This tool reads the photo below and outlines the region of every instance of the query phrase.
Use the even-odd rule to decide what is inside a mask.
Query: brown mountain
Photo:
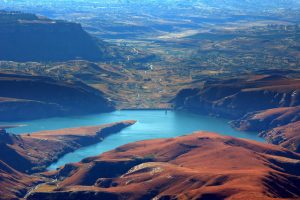
[[[248,114],[237,120],[231,122],[231,124],[235,127],[240,130],[249,131],[256,131],[260,132],[265,130],[272,129],[277,127],[286,125],[300,120],[300,106],[297,106],[293,107],[286,107],[276,108],[260,111],[252,112]]]
[[[42,178],[35,176],[30,176],[23,173],[17,171],[2,161],[0,159],[0,198],[1,200],[5,199],[10,200],[19,198],[23,198],[27,192],[27,188],[42,181]]]
[[[283,146],[293,151],[300,152],[300,107],[296,106],[297,107],[287,107],[270,109],[262,111],[253,112],[246,115],[240,119],[230,122],[234,127],[240,130],[251,131],[255,131],[260,132],[260,135],[265,138],[268,142],[279,145]]]
[[[4,126],[0,127],[0,199],[3,200],[22,199],[30,190],[35,188],[37,185],[42,184],[48,181],[52,182],[53,180],[38,174],[31,174],[34,172],[38,172],[44,169],[50,164],[67,153],[78,149],[82,147],[94,144],[100,142],[106,137],[119,131],[135,123],[135,121],[124,121],[105,125],[85,127],[64,129],[51,131],[46,131],[22,135],[16,135],[7,133],[3,128],[6,128]]]
[[[300,142],[299,126],[300,114],[300,79],[291,76],[287,77],[278,75],[253,75],[240,78],[208,82],[201,88],[191,89],[187,89],[180,91],[174,101],[176,109],[183,109],[234,119],[231,123],[232,126],[240,130],[260,132],[261,136],[267,139],[268,142],[286,147],[291,150],[299,152]]]
[[[140,199],[199,199],[204,200],[213,199],[217,200],[222,199],[292,199],[300,196],[299,186],[300,182],[300,174],[298,170],[300,161],[300,155],[280,147],[266,144],[209,133],[201,132],[190,135],[171,139],[159,139],[134,143],[123,146],[99,156],[85,159],[80,163],[67,165],[52,175],[59,179],[55,184],[46,184],[33,191],[29,196],[28,200],[45,199],[51,200],[66,199],[116,199],[121,200]]]
[[[187,89],[180,91],[174,101],[175,107],[179,109],[184,109],[203,113],[207,113],[224,117],[235,119],[241,117],[250,112],[251,112],[281,107],[291,107],[300,105],[300,79],[286,77],[279,75],[253,75],[239,78],[208,81],[202,88],[192,89]]]
[[[44,131],[35,133],[19,135],[10,134],[5,131],[0,129],[0,161],[2,161],[20,172],[29,173],[45,170],[47,166],[56,161],[62,156],[85,146],[88,146],[102,141],[105,137],[118,132],[127,127],[135,123],[135,121],[123,121],[105,125],[72,128],[49,131]]]

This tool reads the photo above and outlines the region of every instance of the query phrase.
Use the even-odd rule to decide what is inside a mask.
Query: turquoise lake
[[[10,129],[9,131],[16,134],[30,133],[43,130],[54,130],[64,128],[98,125],[125,120],[137,120],[137,123],[121,131],[106,138],[100,143],[90,146],[82,148],[74,152],[65,155],[55,163],[48,167],[49,170],[55,169],[65,164],[73,162],[77,162],[87,157],[94,156],[113,149],[119,146],[132,142],[157,138],[166,138],[179,136],[202,130],[206,131],[217,132],[224,135],[228,135],[240,138],[245,138],[262,142],[264,142],[263,138],[258,137],[256,133],[243,132],[235,130],[229,126],[228,120],[178,111],[168,111],[166,114],[164,110],[123,110],[110,113],[73,117],[53,118],[20,122],[16,123],[24,126]],[[0,123],[0,124],[8,124],[6,123]]]

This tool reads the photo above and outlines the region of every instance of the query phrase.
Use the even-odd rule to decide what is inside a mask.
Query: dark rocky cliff
[[[58,61],[78,59],[92,60],[95,61],[110,59],[110,55],[109,45],[92,37],[86,32],[82,28],[80,24],[73,23],[64,21],[52,20],[45,18],[36,16],[32,14],[27,14],[16,12],[8,12],[0,11],[0,60],[22,61]]]
[[[194,89],[190,91],[188,95],[181,95],[184,94],[180,91],[173,101],[177,109],[184,109],[193,111],[203,113],[235,119],[241,117],[250,112],[263,110],[273,108],[295,106],[300,105],[300,80],[296,79],[291,79],[277,75],[272,75],[268,76],[260,76],[246,77],[238,79],[220,80],[212,82],[208,82],[200,89]]]
[[[300,79],[291,77],[287,77],[276,74],[274,75],[264,75],[248,76],[236,79],[220,80],[206,83],[203,88],[191,89],[186,89],[179,92],[173,102],[176,109],[182,109],[200,113],[209,114],[226,118],[235,119],[230,124],[237,129],[247,131],[256,131],[270,143],[283,146],[293,151],[300,152],[300,136],[299,132],[300,112]]]
[[[288,107],[269,109],[267,110],[250,113],[239,119],[231,122],[232,126],[240,130],[251,131],[255,131],[260,132],[260,136],[264,137],[268,142],[274,144],[283,146],[291,150],[295,151],[299,153],[300,151],[300,136],[299,132],[300,128],[300,106],[294,107]]]
[[[48,77],[10,74],[0,74],[0,120],[4,121],[32,119],[38,118],[58,116],[86,114],[112,111],[114,107],[112,103],[104,97],[104,94],[80,82],[75,82],[57,81]]]

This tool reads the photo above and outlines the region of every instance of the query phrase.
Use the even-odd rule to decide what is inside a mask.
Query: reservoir
[[[195,131],[209,131],[240,138],[244,138],[264,142],[262,138],[258,137],[256,133],[253,133],[238,131],[230,127],[228,120],[190,113],[178,111],[152,110],[123,110],[110,113],[97,114],[93,115],[71,117],[53,118],[44,119],[20,122],[17,123],[25,126],[9,129],[9,132],[17,134],[22,134],[45,130],[52,130],[75,127],[99,125],[126,120],[136,120],[137,123],[121,131],[106,138],[101,142],[97,144],[79,149],[74,152],[65,155],[55,163],[48,167],[49,170],[55,169],[65,164],[73,162],[77,162],[87,157],[95,156],[125,144],[137,141],[159,138],[169,138],[189,134]],[[8,123],[0,123],[1,124],[6,124]]]

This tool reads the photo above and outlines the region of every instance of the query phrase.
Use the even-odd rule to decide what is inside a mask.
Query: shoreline
[[[20,159],[26,160],[27,166],[18,166],[14,164],[14,162],[9,161],[12,167],[13,167],[20,171],[25,172],[31,173],[45,171],[46,168],[53,163],[58,161],[61,158],[68,153],[75,151],[83,147],[89,146],[100,142],[108,136],[119,132],[123,129],[129,127],[137,122],[134,120],[126,120],[117,122],[94,126],[86,126],[71,128],[65,128],[56,130],[44,131],[38,131],[33,133],[17,135],[8,133],[4,135],[6,139],[7,143],[11,143],[11,147],[17,154],[22,155]]]

